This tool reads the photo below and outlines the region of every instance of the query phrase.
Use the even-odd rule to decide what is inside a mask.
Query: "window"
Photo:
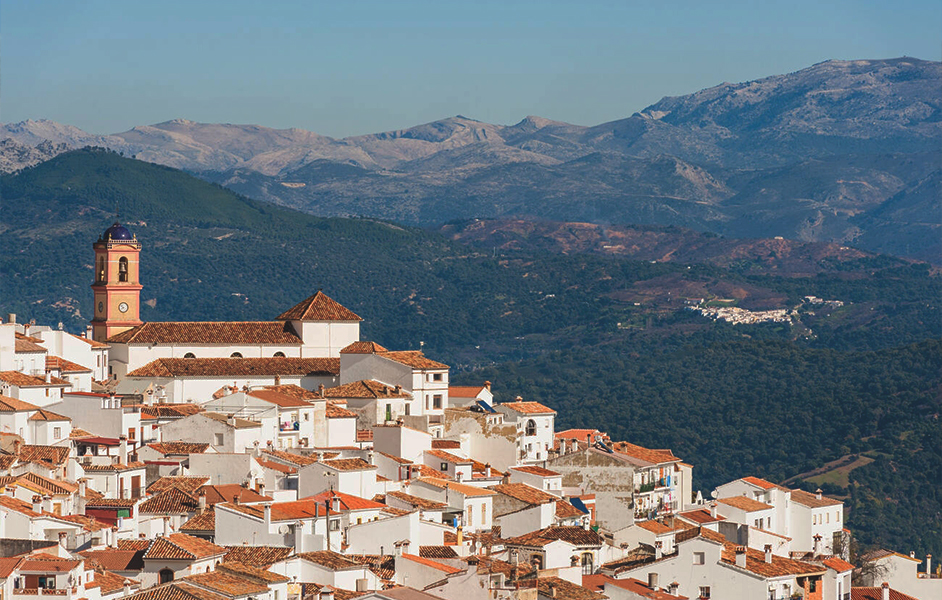
[[[385,406],[385,420],[388,421],[392,421],[392,408],[391,404],[387,403]]]
[[[59,439],[62,437],[61,434],[61,427],[54,427],[53,430],[53,435],[54,439]]]
[[[442,396],[441,394],[437,394],[433,396],[433,408],[436,409],[441,409],[442,407]]]
[[[408,416],[411,414],[411,403],[407,402],[405,405],[405,415]]]
[[[174,580],[174,572],[170,569],[164,568],[159,573],[159,580],[161,584],[169,582]]]
[[[136,429],[132,427],[128,429],[128,441],[132,441],[136,439]]]
[[[447,472],[448,468],[448,463],[446,462],[441,462],[440,465],[440,471]]]
[[[486,525],[487,507],[486,505],[482,505],[481,510],[481,525],[484,526]]]
[[[224,434],[222,433],[215,433],[214,436],[214,441],[216,446],[222,446],[224,443]]]
[[[467,508],[466,522],[469,526],[473,524],[473,506],[469,505]]]
[[[243,355],[239,352],[233,352],[230,356],[230,358],[243,358]]]
[[[334,519],[329,522],[329,530],[332,531],[339,531],[340,527],[340,520],[338,519]]]
[[[443,374],[439,373],[435,373],[434,375],[433,373],[433,381],[439,382],[443,380]]]
[[[830,522],[829,517],[829,513],[826,513],[825,515],[826,519],[826,523],[828,523]]]
[[[710,586],[699,586],[699,598],[702,600],[706,600],[710,598]]]
[[[535,569],[540,570],[542,569],[543,561],[542,556],[538,555],[532,555],[531,558],[531,564]]]
[[[98,258],[97,281],[101,282],[105,282],[105,260],[103,256]]]
[[[693,565],[701,565],[705,564],[705,552],[693,552]]]
[[[196,359],[195,354],[189,352],[184,355],[185,360],[186,359]]]
[[[536,430],[537,426],[534,420],[531,419],[527,421],[525,434],[528,436],[536,436]]]
[[[583,575],[591,575],[594,571],[593,562],[593,558],[592,554],[587,552],[582,555],[581,559],[582,571]]]
[[[121,257],[119,260],[119,282],[129,282],[128,263],[128,259],[125,257]]]
[[[278,351],[273,354],[273,357],[280,357],[282,358],[286,356],[284,352]]]

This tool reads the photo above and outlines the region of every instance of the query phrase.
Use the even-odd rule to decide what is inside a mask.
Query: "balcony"
[[[19,595],[26,596],[67,596],[69,591],[68,588],[57,589],[37,588],[22,588],[20,589],[14,589],[12,595],[15,596]],[[72,588],[72,592],[73,594],[77,592],[77,588]]]
[[[279,426],[279,431],[284,432],[298,432],[300,428],[300,422],[296,422],[290,423],[281,423]]]

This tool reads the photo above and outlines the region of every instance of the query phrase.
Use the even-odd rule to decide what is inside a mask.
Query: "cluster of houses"
[[[942,582],[930,561],[885,551],[868,556],[877,580],[853,588],[843,505],[837,500],[747,476],[716,488],[708,501],[694,488],[693,467],[667,449],[647,449],[591,429],[556,430],[556,410],[527,398],[496,399],[488,382],[473,386],[451,386],[448,366],[414,350],[396,351],[359,338],[360,317],[319,291],[268,322],[138,322],[138,241],[117,223],[96,244],[96,316],[85,337],[7,317],[0,325],[0,598],[18,600],[53,594],[73,599],[208,600],[480,599],[799,598],[816,599],[942,597]]]

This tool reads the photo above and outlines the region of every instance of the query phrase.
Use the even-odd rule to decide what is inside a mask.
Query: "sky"
[[[296,127],[339,137],[399,129],[459,114],[491,123],[512,124],[530,114],[587,126],[624,118],[666,96],[682,95],[725,82],[739,82],[795,71],[828,59],[868,59],[907,56],[930,60],[942,60],[942,3],[937,0],[849,0],[770,2],[714,2],[677,0],[660,2],[570,0],[566,2],[410,1],[188,1],[4,0],[0,5],[0,122],[50,118],[100,135],[179,118],[203,122],[248,123],[280,128]]]

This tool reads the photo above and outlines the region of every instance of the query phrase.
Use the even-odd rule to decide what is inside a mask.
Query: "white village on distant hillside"
[[[557,430],[552,398],[496,398],[488,381],[472,386],[451,386],[448,366],[415,350],[392,350],[360,338],[361,317],[320,291],[262,322],[141,322],[139,265],[147,253],[129,229],[115,222],[94,243],[94,317],[84,337],[8,316],[0,327],[0,599],[30,600],[49,595],[75,600],[138,600],[555,599],[811,599],[817,600],[942,598],[942,582],[930,559],[886,550],[866,557],[880,577],[852,589],[844,508],[839,500],[786,487],[746,474],[703,495],[696,489],[693,466],[667,449],[648,449],[592,429]]]

